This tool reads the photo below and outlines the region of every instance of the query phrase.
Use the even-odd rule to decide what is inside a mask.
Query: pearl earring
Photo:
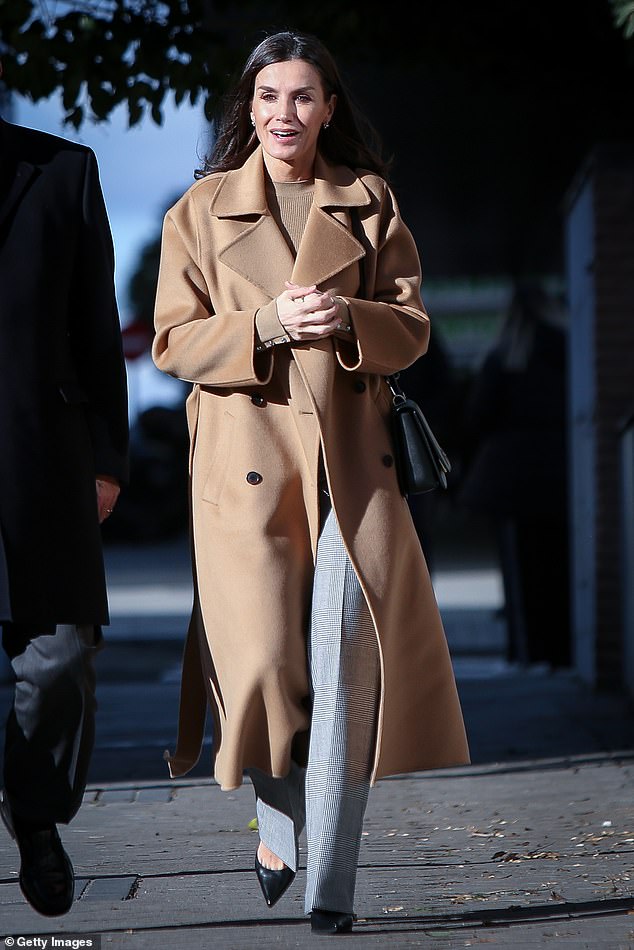
[[[255,127],[255,119],[253,114],[250,115],[250,120],[253,127]]]
[[[327,121],[323,124],[323,128],[324,130],[329,128],[331,122]]]

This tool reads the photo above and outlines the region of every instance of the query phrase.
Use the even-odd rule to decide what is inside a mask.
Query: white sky
[[[136,266],[140,249],[159,233],[164,210],[193,183],[193,170],[198,167],[207,145],[207,127],[200,106],[193,107],[187,102],[176,108],[171,99],[166,107],[163,127],[157,126],[148,118],[139,126],[128,129],[126,107],[119,107],[108,123],[85,123],[78,131],[62,124],[63,111],[58,97],[34,104],[25,99],[14,99],[12,121],[33,128],[59,135],[90,146],[96,154],[115,247],[117,293],[123,326],[132,320],[127,293],[129,279]],[[172,381],[156,370],[148,356],[128,365],[131,411],[132,418],[141,409],[154,404],[170,404],[180,392]]]

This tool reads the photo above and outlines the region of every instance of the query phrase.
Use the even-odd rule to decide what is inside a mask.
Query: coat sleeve
[[[70,344],[77,377],[86,396],[86,413],[93,450],[95,474],[111,476],[120,482],[128,480],[128,416],[127,383],[120,324],[114,284],[114,253],[111,232],[100,183],[96,158],[92,151],[86,151],[84,176],[70,321]]]
[[[426,351],[429,339],[429,320],[420,296],[421,268],[419,256],[412,234],[401,219],[396,200],[390,189],[384,185],[376,234],[367,233],[363,297],[346,299],[356,339],[347,342],[336,339],[335,345],[339,361],[345,370],[386,375],[406,368]]]
[[[219,313],[214,312],[211,296],[198,263],[197,229],[193,210],[188,210],[182,201],[164,217],[160,265],[155,308],[155,336],[152,353],[156,366],[168,374],[189,382],[216,387],[264,385],[270,380],[273,368],[272,352],[257,352],[256,310],[237,310]]]

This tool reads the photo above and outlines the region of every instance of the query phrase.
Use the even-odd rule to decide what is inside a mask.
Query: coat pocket
[[[221,417],[220,430],[210,468],[205,481],[202,494],[203,500],[214,505],[219,505],[222,493],[226,480],[233,449],[234,439],[235,417],[226,410]]]

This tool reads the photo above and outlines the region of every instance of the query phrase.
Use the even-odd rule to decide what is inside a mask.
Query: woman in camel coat
[[[443,629],[419,541],[398,485],[389,430],[390,397],[383,376],[406,367],[426,351],[430,325],[419,295],[420,265],[413,238],[401,219],[378,158],[364,146],[331,57],[314,38],[286,33],[267,38],[250,57],[212,155],[209,169],[166,215],[156,310],[155,362],[161,370],[194,384],[188,402],[196,598],[184,660],[178,749],[170,759],[171,774],[182,775],[198,760],[207,700],[214,720],[214,775],[225,790],[237,787],[247,771],[256,788],[261,839],[255,866],[267,903],[275,903],[295,874],[306,787],[309,879],[306,905],[314,930],[335,933],[350,929],[356,865],[365,798],[350,833],[354,867],[341,868],[333,856],[321,789],[313,776],[339,753],[354,796],[382,775],[465,763],[469,752]],[[320,639],[336,647],[335,671],[325,689],[338,709],[320,707]],[[321,722],[340,716],[346,726],[333,737],[318,732]],[[311,820],[312,800],[321,797],[323,810]],[[351,795],[345,781],[336,794],[345,803]],[[340,594],[334,595],[330,576],[342,578]],[[353,234],[355,214],[363,233],[362,243]],[[275,814],[289,819],[274,829]]]

